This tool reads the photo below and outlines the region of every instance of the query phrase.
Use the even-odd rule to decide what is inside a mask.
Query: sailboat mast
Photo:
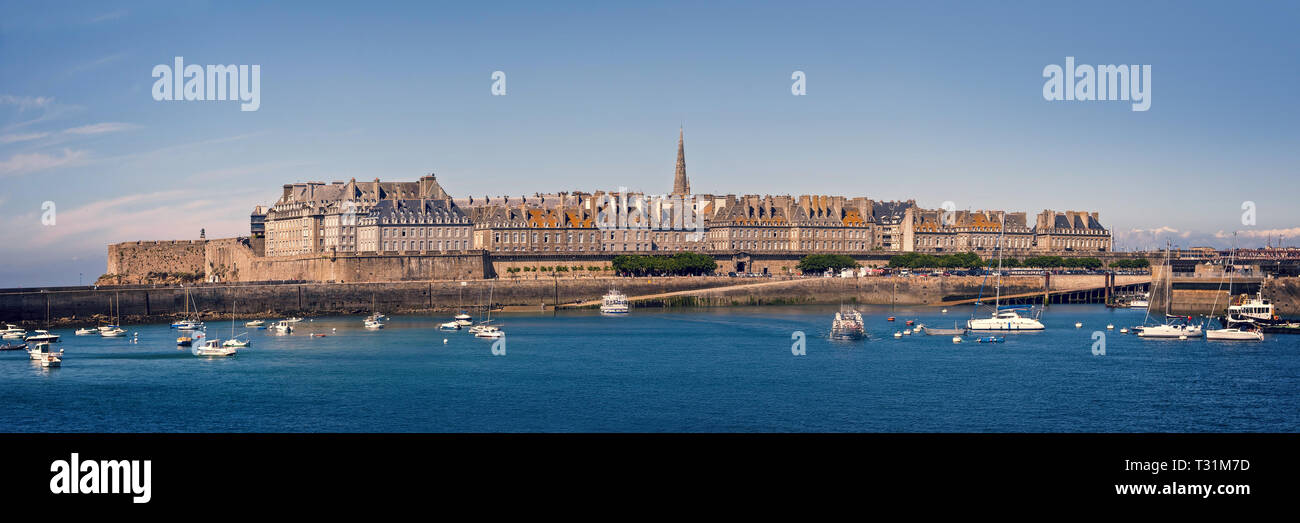
[[[1000,309],[1000,287],[1002,272],[1002,241],[1005,230],[1005,213],[1001,217],[1000,231],[997,244],[998,256],[998,272],[996,284],[995,307],[995,312]]]

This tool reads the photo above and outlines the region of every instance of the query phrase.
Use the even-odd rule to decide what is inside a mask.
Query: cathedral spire
[[[684,147],[684,127],[679,129],[679,136],[677,158],[673,188],[672,195],[686,195],[691,194],[689,181],[686,174]]]

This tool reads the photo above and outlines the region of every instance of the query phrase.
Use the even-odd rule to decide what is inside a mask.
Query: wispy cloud
[[[109,243],[137,240],[197,239],[200,229],[206,229],[209,237],[229,237],[247,233],[249,208],[231,206],[228,201],[252,201],[256,194],[251,191],[237,192],[222,198],[213,198],[194,190],[169,190],[134,194],[90,202],[78,207],[66,210],[58,207],[56,225],[41,226],[37,212],[18,218],[18,223],[31,223],[31,228],[20,227],[27,246],[45,248],[49,247],[79,251],[84,255],[99,252]],[[16,233],[0,231],[0,237]]]
[[[78,164],[86,159],[88,155],[86,151],[65,148],[61,154],[31,153],[21,153],[12,155],[8,160],[0,161],[0,177],[14,175],[23,174]]]
[[[1294,228],[1276,229],[1255,229],[1236,231],[1239,238],[1244,238],[1264,239],[1281,237],[1288,238],[1300,238],[1300,227],[1292,227]],[[1213,235],[1217,238],[1231,238],[1233,234],[1232,232],[1219,231]]]
[[[19,133],[0,135],[0,145],[36,140],[50,136],[50,133],[46,132],[38,132],[34,133]]]
[[[0,104],[16,106],[21,111],[38,108],[49,108],[54,102],[54,97],[45,97],[19,96],[4,94],[0,94]]]
[[[126,53],[117,53],[108,55],[92,61],[79,64],[67,70],[66,73],[70,74],[95,69],[100,67],[117,61],[125,57]]]
[[[93,17],[88,21],[93,24],[105,22],[119,19],[124,17],[128,14],[128,10],[118,10],[106,13]]]
[[[77,127],[68,129],[62,132],[77,135],[91,135],[130,130],[139,127],[133,124],[117,122],[105,122]]]

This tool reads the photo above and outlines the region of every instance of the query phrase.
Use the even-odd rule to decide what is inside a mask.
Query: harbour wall
[[[112,319],[110,311],[124,323],[156,322],[178,318],[185,314],[188,290],[190,309],[206,320],[230,319],[232,308],[236,317],[271,319],[293,315],[361,314],[376,310],[386,313],[441,313],[462,308],[474,308],[491,294],[491,304],[516,310],[542,310],[546,307],[596,300],[613,287],[632,297],[692,291],[689,296],[671,296],[640,301],[634,306],[692,306],[861,303],[866,304],[933,304],[954,299],[973,298],[980,292],[981,277],[926,277],[804,278],[788,279],[708,277],[539,277],[533,280],[524,277],[487,280],[400,282],[363,283],[200,284],[187,286],[154,286],[0,290],[0,320],[31,326],[63,326],[91,325]],[[1104,278],[1099,275],[1052,276],[1051,291],[1101,287]],[[1003,295],[1042,292],[1044,280],[1041,276],[1018,276],[1003,278]],[[1124,279],[1144,277],[1118,277],[1117,285],[1132,283]],[[991,281],[984,291],[991,294]]]

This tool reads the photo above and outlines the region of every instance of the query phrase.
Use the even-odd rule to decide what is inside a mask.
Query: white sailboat
[[[232,348],[248,348],[251,344],[251,340],[245,339],[240,339],[241,336],[247,337],[248,335],[247,331],[238,335],[235,334],[235,328],[234,293],[232,288],[231,295],[231,338],[223,343],[221,347]]]
[[[1167,240],[1166,258],[1164,268],[1166,288],[1165,297],[1165,322],[1157,325],[1146,325],[1135,328],[1138,336],[1143,338],[1182,339],[1188,339],[1202,336],[1202,330],[1201,326],[1191,324],[1192,317],[1188,316],[1177,316],[1170,314],[1170,310],[1172,299],[1172,266],[1169,260],[1171,245]],[[1149,308],[1144,323],[1150,319],[1150,312]]]
[[[1232,341],[1262,341],[1264,337],[1262,329],[1251,320],[1239,321],[1233,321],[1233,312],[1230,306],[1224,319],[1225,327],[1220,329],[1206,329],[1205,334],[1207,340]],[[1229,276],[1228,293],[1232,295],[1232,281],[1235,267],[1234,263],[1236,244],[1236,233],[1234,233],[1234,243],[1227,267]],[[1217,314],[1217,298],[1219,293],[1216,292],[1216,297],[1211,309],[1211,314]]]
[[[474,326],[470,330],[475,337],[484,338],[499,338],[504,336],[506,333],[497,326],[491,324],[491,301],[492,289],[490,286],[488,301],[485,306],[486,314],[487,319],[479,324]]]
[[[363,326],[367,329],[381,329],[386,325],[380,320],[384,317],[375,310],[375,297],[372,291],[372,314],[366,317],[363,321]]]
[[[1002,271],[1002,240],[1005,233],[1005,214],[1001,220],[1001,228],[997,243],[998,259],[995,301],[993,312],[989,318],[975,319],[973,310],[972,317],[967,323],[967,329],[971,331],[1037,331],[1046,328],[1036,317],[1024,317],[1018,312],[1029,308],[1014,306],[1004,307],[1000,305],[1000,287]],[[978,311],[980,303],[977,298],[975,310]],[[983,283],[980,290],[982,295]]]

